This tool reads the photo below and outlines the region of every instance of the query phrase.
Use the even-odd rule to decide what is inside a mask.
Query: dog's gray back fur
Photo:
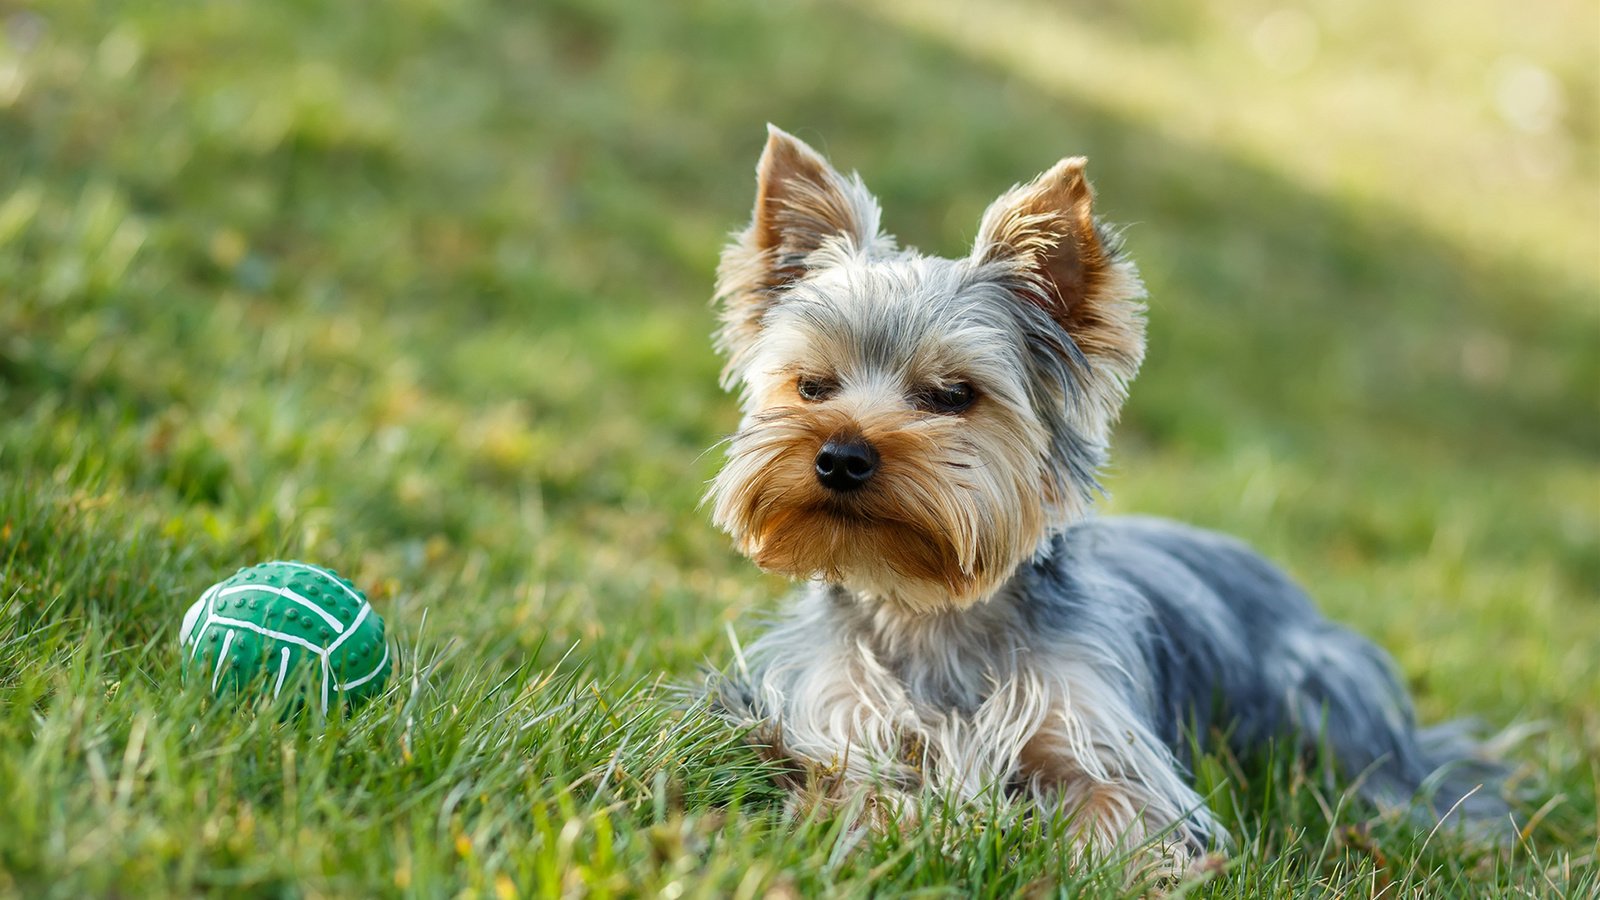
[[[1438,813],[1447,812],[1488,777],[1492,780],[1462,805],[1473,818],[1506,818],[1492,767],[1460,753],[1471,748],[1449,727],[1425,733],[1418,730],[1412,706],[1388,656],[1368,640],[1322,616],[1307,595],[1278,568],[1236,539],[1166,520],[1128,517],[1090,520],[1062,534],[1050,556],[1020,570],[1008,597],[1028,611],[1029,621],[1042,632],[1086,635],[1119,647],[1119,655],[1141,659],[1148,683],[1134,687],[1151,699],[1148,713],[1155,731],[1182,760],[1193,738],[1203,745],[1222,734],[1233,752],[1248,758],[1271,739],[1291,738],[1310,752],[1323,742],[1348,776],[1361,778],[1361,794],[1382,807],[1408,804],[1436,771],[1442,776],[1429,800]]]

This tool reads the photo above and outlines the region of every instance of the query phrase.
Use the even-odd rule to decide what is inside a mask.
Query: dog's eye
[[[801,377],[797,383],[797,391],[800,396],[807,401],[818,402],[829,399],[837,390],[837,384],[826,379],[811,377]]]
[[[965,382],[957,382],[949,385],[931,388],[919,396],[919,405],[931,411],[943,414],[955,414],[963,411],[971,405],[975,397],[972,386]]]

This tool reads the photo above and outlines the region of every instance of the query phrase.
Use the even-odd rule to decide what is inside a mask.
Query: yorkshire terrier
[[[809,581],[778,621],[745,650],[717,691],[717,708],[805,778],[811,798],[861,796],[883,817],[907,822],[932,795],[974,805],[986,797],[1020,798],[1063,813],[1086,851],[1103,854],[1155,847],[1178,872],[1226,837],[1186,773],[1192,747],[1224,746],[1243,756],[1281,738],[1310,753],[1326,750],[1366,801],[1490,826],[1510,821],[1494,768],[1457,726],[1420,729],[1390,659],[1369,641],[1325,619],[1288,576],[1237,540],[1169,521],[1091,516],[1113,424],[1144,354],[1144,287],[1115,230],[1096,219],[1084,158],[1065,158],[1034,180],[1005,192],[983,213],[971,255],[948,260],[901,248],[879,227],[880,207],[858,176],[844,177],[805,143],[769,125],[751,224],[723,250],[717,285],[724,387],[739,389],[744,417],[707,496],[715,521],[760,568]]]

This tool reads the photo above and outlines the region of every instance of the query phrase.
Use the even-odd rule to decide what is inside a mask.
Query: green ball
[[[184,679],[202,679],[216,696],[255,688],[277,699],[287,686],[308,685],[313,705],[326,715],[332,699],[354,706],[380,693],[388,677],[392,663],[382,620],[359,590],[332,570],[300,562],[274,561],[239,570],[234,576],[208,589],[187,611],[179,634]]]

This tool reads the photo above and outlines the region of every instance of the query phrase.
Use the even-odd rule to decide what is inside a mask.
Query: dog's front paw
[[[1205,870],[1203,863],[1204,857],[1196,853],[1186,842],[1165,842],[1146,846],[1136,851],[1128,865],[1129,883],[1143,885],[1158,896],[1175,889],[1182,883],[1202,876]]]
[[[846,791],[837,783],[819,791],[813,783],[812,789],[799,789],[790,794],[784,806],[788,815],[797,819],[838,816],[846,818],[848,830],[883,834],[904,834],[916,828],[921,820],[921,809],[916,797],[892,787],[854,784]]]

